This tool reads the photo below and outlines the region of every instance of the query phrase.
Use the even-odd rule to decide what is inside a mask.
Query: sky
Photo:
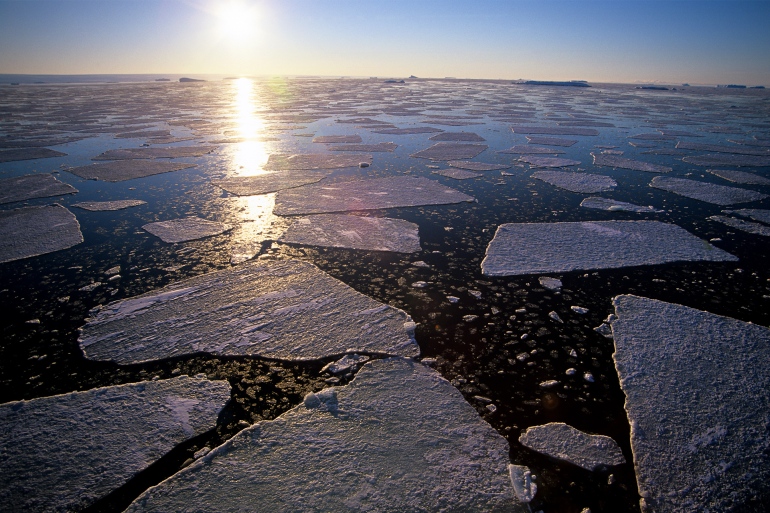
[[[493,79],[586,80],[593,82],[723,84],[770,85],[770,0],[244,0],[0,0],[0,74],[206,74],[248,76],[300,75],[405,77],[409,76]]]

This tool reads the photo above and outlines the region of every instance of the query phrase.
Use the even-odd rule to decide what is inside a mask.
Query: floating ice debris
[[[157,148],[152,148],[146,147],[140,148],[118,149],[108,150],[90,160],[120,160],[143,159],[170,158],[199,157],[212,152],[217,149],[217,146],[206,146],[202,145],[200,146]]]
[[[610,211],[626,211],[640,213],[659,213],[664,211],[656,209],[651,206],[641,206],[629,203],[601,197],[590,197],[583,200],[580,205],[582,207]]]
[[[70,211],[58,204],[40,207],[26,207],[17,209],[0,211],[0,263],[7,262],[40,255],[69,248],[84,241],[78,221]]]
[[[128,508],[127,513],[190,510],[241,511],[246,503],[250,511],[259,512],[323,510],[330,511],[435,511],[438,506],[458,511],[528,512],[515,496],[508,468],[508,444],[465,400],[460,393],[435,371],[416,361],[393,358],[366,363],[350,384],[308,395],[304,403],[272,421],[263,421],[238,433],[230,440],[180,472],[146,491]]]
[[[459,302],[460,300],[460,298],[455,296],[447,296],[447,299],[450,303],[455,304]]]
[[[0,405],[0,451],[3,455],[3,464],[0,473],[0,509],[7,511],[75,511],[89,505],[125,483],[137,473],[149,466],[181,442],[215,427],[218,414],[230,398],[230,387],[227,381],[212,381],[185,377],[114,386]]]
[[[513,486],[516,497],[523,503],[528,503],[533,500],[537,492],[537,486],[533,481],[533,477],[528,467],[519,465],[509,464],[508,468],[512,486]]]
[[[739,209],[737,210],[724,210],[723,213],[735,214],[746,217],[765,223],[770,224],[770,210],[762,209]]]
[[[540,383],[539,385],[541,388],[548,389],[553,388],[559,385],[561,383],[557,380],[548,380]]]
[[[358,135],[330,135],[326,136],[320,136],[313,138],[312,143],[361,143],[363,139]]]
[[[482,294],[481,291],[475,290],[468,290],[468,293],[477,299],[481,299],[482,298]]]
[[[598,221],[594,222],[581,222],[501,224],[487,249],[485,258],[482,263],[482,273],[491,276],[499,276],[562,272],[580,270],[614,268],[682,261],[737,261],[736,257],[701,240],[678,226],[655,221]]]
[[[683,157],[683,161],[697,165],[706,166],[723,166],[750,167],[765,167],[770,166],[770,157],[747,155],[723,154],[708,154],[704,155]]]
[[[518,160],[529,164],[533,167],[561,167],[579,165],[580,161],[569,159],[554,157],[521,156]]]
[[[490,171],[508,169],[512,166],[508,165],[469,161],[450,161],[446,163],[451,167],[473,171]]]
[[[345,373],[362,365],[369,360],[369,356],[354,354],[344,355],[340,360],[328,364],[322,368],[321,372],[328,372],[335,375]]]
[[[735,146],[701,143],[685,141],[681,141],[677,143],[676,148],[680,149],[705,151],[717,153],[724,153],[738,155],[749,155],[770,157],[770,148],[758,147]]]
[[[16,161],[29,160],[66,156],[68,154],[45,148],[18,148],[16,149],[0,150],[0,163]]]
[[[331,151],[346,151],[369,152],[393,152],[398,146],[398,144],[391,142],[383,142],[375,144],[349,144],[337,146],[332,146],[328,148]]]
[[[672,171],[671,167],[659,165],[641,161],[626,158],[615,155],[590,153],[593,157],[594,165],[607,167],[627,169],[631,170],[648,172],[665,173]]]
[[[620,448],[612,438],[600,435],[590,435],[563,423],[558,422],[527,428],[518,439],[521,444],[537,452],[571,463],[587,470],[592,471],[603,466],[612,466],[626,463]]]
[[[428,283],[424,281],[418,281],[411,284],[413,285],[410,285],[414,288],[424,288],[428,286]]]
[[[141,200],[112,200],[114,201],[92,202],[81,202],[72,204],[71,206],[90,211],[112,211],[124,209],[146,204],[146,202]]]
[[[594,331],[607,338],[612,338],[612,330],[610,325],[606,323],[602,323],[601,325],[595,328],[594,327]]]
[[[567,376],[574,376],[577,372],[577,370],[573,368],[570,368],[566,370],[565,373]]]
[[[478,319],[478,315],[468,314],[469,315],[465,315],[462,317],[463,321],[468,322],[472,322],[477,319]]]
[[[402,176],[384,178],[361,180],[312,185],[282,191],[277,194],[274,212],[277,216],[379,209],[412,206],[447,204],[474,201],[472,197],[428,179]]]
[[[488,148],[488,145],[461,143],[443,142],[445,143],[437,143],[428,148],[411,155],[411,157],[422,158],[439,161],[446,161],[464,159],[472,159]]]
[[[70,185],[60,181],[50,173],[42,173],[38,174],[32,174],[9,178],[0,179],[0,204],[29,200],[27,199],[42,198],[76,193],[79,191]]]
[[[191,278],[143,295],[109,304],[93,311],[78,340],[87,358],[95,360],[112,360],[124,365],[203,352],[218,355],[248,355],[295,360],[316,359],[348,352],[362,352],[417,356],[419,349],[413,337],[414,323],[405,312],[371,299],[324,273],[312,264],[291,260],[271,263],[254,261],[229,269]]]
[[[298,187],[302,185],[319,182],[326,177],[328,172],[323,172],[304,170],[299,170],[288,172],[272,172],[260,175],[231,177],[211,183],[233,194],[240,196],[246,196],[259,195],[291,188]]]
[[[413,127],[411,128],[390,128],[373,130],[373,134],[374,133],[389,135],[406,135],[415,134],[434,133],[443,132],[443,130],[437,128],[431,127]]]
[[[709,217],[707,219],[719,222],[731,227],[748,233],[765,236],[770,236],[770,227],[762,224],[735,218],[715,215]]]
[[[756,498],[770,480],[770,439],[767,435],[770,394],[770,371],[766,363],[770,357],[770,330],[764,327],[678,305],[631,295],[620,295],[613,300],[617,317],[612,323],[616,350],[613,356],[621,385],[626,397],[625,407],[631,427],[631,444],[639,489],[644,504],[650,510],[679,512],[702,511],[729,511]]]
[[[574,305],[570,307],[573,312],[583,315],[589,312],[587,308],[579,306]]]
[[[82,292],[91,292],[101,286],[104,285],[102,282],[96,281],[89,284],[79,288],[78,290]]]
[[[599,132],[595,129],[587,128],[559,127],[547,127],[525,126],[512,126],[511,128],[514,133],[527,134],[558,135],[596,136]],[[538,144],[547,144],[542,142],[538,142]]]
[[[412,266],[420,268],[430,268],[430,265],[423,261],[416,261],[411,264]]]
[[[195,164],[162,161],[144,160],[138,158],[135,160],[130,159],[110,162],[93,164],[85,166],[65,169],[66,171],[84,179],[101,180],[112,182],[117,182],[195,167]]]
[[[709,169],[708,172],[716,176],[735,183],[746,184],[766,185],[770,185],[770,180],[756,174],[734,170],[721,170]]]
[[[460,169],[441,169],[432,171],[433,174],[437,174],[443,176],[460,180],[475,178],[482,176],[482,174],[464,170]]]
[[[618,184],[609,176],[578,172],[552,171],[536,171],[532,177],[546,182],[557,187],[576,193],[594,193],[612,190]]]
[[[370,217],[336,214],[322,214],[304,217],[295,221],[278,240],[285,243],[330,247],[336,247],[374,251],[388,251],[404,253],[413,253],[421,251],[417,225],[401,219]]]
[[[469,142],[483,142],[486,140],[484,138],[475,133],[469,132],[443,132],[445,133],[440,133],[429,138],[430,140],[437,141],[443,141],[447,142],[451,141],[460,142],[458,141]]]
[[[656,176],[649,185],[652,187],[669,191],[689,198],[719,205],[729,205],[739,203],[758,201],[769,196],[750,190],[679,178]]]
[[[555,146],[568,147],[572,146],[578,142],[577,140],[558,138],[535,136],[526,136],[528,143],[533,144],[539,144],[549,146]]]
[[[590,372],[586,372],[583,377],[586,382],[593,383],[595,380],[593,374]]]
[[[193,216],[185,218],[159,222],[149,223],[142,226],[143,229],[167,243],[175,243],[188,241],[213,236],[229,231],[232,227],[226,224],[210,221]]]
[[[557,149],[546,147],[531,145],[516,145],[512,147],[504,150],[499,151],[496,153],[511,154],[548,154],[552,155],[559,154],[563,154],[565,151]]]
[[[362,154],[303,154],[293,155],[271,154],[267,162],[264,167],[265,170],[277,171],[284,170],[297,170],[330,169],[353,167],[359,167],[360,162],[372,163],[372,155]]]
[[[546,276],[538,278],[540,285],[549,290],[556,291],[561,290],[563,284],[560,279],[549,277],[544,277]]]

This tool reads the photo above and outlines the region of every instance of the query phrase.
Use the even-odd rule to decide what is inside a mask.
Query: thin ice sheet
[[[719,205],[728,205],[749,202],[758,201],[768,197],[767,195],[751,190],[680,178],[655,176],[649,186],[660,189],[693,199]]]
[[[474,158],[488,148],[488,145],[465,143],[441,142],[411,155],[411,157],[428,159],[438,161],[444,161],[468,159]]]
[[[120,160],[143,159],[172,158],[199,157],[212,152],[218,148],[218,146],[201,146],[156,148],[145,147],[139,148],[120,149],[108,150],[90,160]]]
[[[18,209],[0,211],[0,263],[12,261],[53,252],[69,248],[84,241],[78,221],[70,211],[61,205],[55,204],[41,207],[26,207]]]
[[[195,167],[195,164],[161,161],[147,160],[137,158],[136,160],[132,159],[93,164],[85,166],[72,168],[67,168],[66,171],[84,179],[95,180],[101,180],[111,182],[117,182],[185,169]]]
[[[671,167],[630,159],[616,155],[591,153],[595,166],[618,168],[638,171],[660,173],[667,173],[673,170]]]
[[[71,206],[90,211],[115,211],[142,205],[147,203],[145,201],[139,200],[112,200],[114,201],[92,202],[81,202],[72,204]]]
[[[526,447],[540,453],[571,463],[587,470],[592,471],[604,466],[613,466],[625,463],[625,459],[619,446],[612,438],[601,435],[594,435],[583,432],[567,424],[559,422],[554,422],[546,424],[527,428],[519,437],[519,442]]]
[[[229,231],[232,227],[226,224],[210,221],[193,216],[185,218],[144,224],[141,228],[158,237],[165,242],[170,243],[175,243],[188,241],[213,236]]]
[[[271,154],[267,162],[264,167],[265,170],[277,171],[298,170],[331,169],[354,167],[358,167],[360,163],[372,164],[373,155],[365,154],[298,154],[294,155],[278,154]]]
[[[537,171],[531,176],[562,189],[577,193],[593,193],[609,191],[617,186],[617,182],[609,176],[578,172],[554,171]]]
[[[0,204],[24,201],[29,199],[49,197],[76,193],[79,191],[70,185],[60,181],[50,173],[38,173],[3,179],[0,179]]]
[[[251,176],[233,177],[211,182],[215,185],[229,192],[238,196],[246,196],[259,195],[319,182],[329,174],[323,172],[304,170],[298,170],[289,172],[272,172],[264,174]]]

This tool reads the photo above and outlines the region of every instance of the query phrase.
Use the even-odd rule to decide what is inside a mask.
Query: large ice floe
[[[484,275],[499,276],[563,272],[579,270],[614,268],[682,261],[737,261],[736,257],[709,244],[676,225],[653,221],[614,221],[539,223],[513,223],[500,225],[487,248],[485,257],[481,264]]]
[[[72,168],[67,168],[66,171],[84,179],[100,180],[112,182],[117,182],[195,167],[195,164],[141,159],[129,159],[93,164],[85,166]]]
[[[367,210],[414,206],[447,204],[474,201],[472,197],[428,179],[403,176],[308,185],[292,189],[281,191],[277,194],[274,211],[275,215],[294,215]]]
[[[463,180],[472,178],[476,178],[482,176],[482,174],[474,172],[461,169],[441,169],[432,171],[432,174],[436,174],[442,176],[459,180]]]
[[[185,377],[106,387],[43,398],[0,404],[0,451],[3,461],[0,471],[0,509],[4,511],[75,511],[87,506],[122,485],[180,443],[215,427],[218,415],[231,396],[228,382]]]
[[[336,247],[376,251],[388,251],[406,253],[413,253],[421,251],[417,225],[400,219],[334,214],[320,214],[297,219],[279,239],[279,242],[330,247]]]
[[[613,466],[625,463],[625,459],[619,446],[612,438],[601,435],[591,435],[566,424],[557,422],[527,428],[519,437],[519,443],[535,451],[573,464],[590,471],[605,466]]]
[[[472,159],[488,148],[488,145],[466,143],[448,142],[439,142],[426,149],[420,151],[411,155],[411,157],[422,158],[438,161],[444,161],[468,159]]]
[[[221,234],[232,229],[232,226],[226,224],[210,221],[193,216],[174,220],[149,223],[142,226],[142,229],[158,237],[165,242],[170,243],[175,243],[189,241]]]
[[[259,195],[296,187],[307,184],[319,182],[328,175],[328,170],[327,172],[307,170],[297,170],[293,171],[273,172],[251,176],[244,176],[232,177],[211,182],[215,185],[233,194],[240,196],[244,196]]]
[[[651,181],[650,186],[656,188],[664,190],[690,198],[718,205],[729,205],[733,204],[757,201],[768,197],[767,195],[751,190],[721,185],[681,178],[657,176]]]
[[[568,147],[572,146],[579,141],[572,139],[558,138],[538,136],[526,136],[528,143],[533,144],[540,144],[550,146],[555,146]]]
[[[30,199],[56,196],[76,193],[79,191],[70,185],[60,181],[50,173],[41,173],[39,174],[32,174],[9,178],[0,179],[0,204],[24,201]]]
[[[697,165],[706,166],[720,166],[724,165],[728,166],[745,167],[766,167],[770,166],[770,156],[741,155],[733,154],[704,154],[706,155],[684,157],[683,161]]]
[[[139,496],[126,511],[132,513],[188,510],[220,512],[331,511],[397,511],[528,512],[528,508],[516,498],[509,473],[508,443],[480,417],[459,392],[435,371],[412,360],[393,358],[367,363],[348,386],[327,389],[307,395],[303,403],[272,421],[264,421],[244,430],[185,469]]]
[[[420,354],[413,336],[414,322],[406,313],[363,295],[308,263],[291,260],[278,262],[250,262],[237,267],[192,278],[137,297],[115,302],[93,310],[79,337],[80,346],[88,359],[112,360],[123,365],[202,352],[219,355],[252,355],[293,360],[317,359],[347,352],[363,352],[410,356]]]
[[[580,161],[557,157],[543,157],[527,155],[519,157],[519,161],[528,163],[533,167],[547,167],[551,168],[571,166],[580,164]]]
[[[90,160],[117,160],[171,158],[198,157],[212,152],[219,147],[216,146],[202,146],[156,148],[144,147],[140,148],[118,149],[108,150]]]
[[[716,215],[708,217],[709,220],[716,221],[731,227],[748,233],[765,236],[770,236],[770,226],[765,225],[758,223],[736,218]]]
[[[57,204],[39,207],[26,207],[17,209],[0,211],[0,263],[12,261],[62,250],[79,244],[84,241],[77,218],[66,208]]]
[[[696,150],[720,153],[724,153],[738,155],[750,155],[770,157],[770,149],[761,147],[734,145],[724,145],[683,141],[679,141],[676,146],[677,149]]]
[[[89,202],[81,202],[72,204],[71,206],[90,211],[112,211],[125,209],[146,204],[146,202],[142,200],[111,200],[113,201]]]
[[[489,171],[509,169],[511,165],[489,163],[472,161],[461,161],[452,161],[446,162],[450,167],[473,171]]]
[[[436,141],[442,141],[447,142],[451,141],[476,142],[483,142],[486,140],[477,134],[472,132],[443,132],[445,133],[440,133],[429,138],[429,140]]]
[[[609,211],[626,211],[638,213],[659,213],[664,212],[651,206],[642,206],[634,204],[601,197],[588,197],[583,200],[580,205],[581,207]]]
[[[373,159],[372,155],[366,154],[298,154],[294,155],[280,154],[271,154],[263,168],[272,171],[301,170],[324,169],[334,169],[350,167],[357,167],[362,163],[371,164]]]
[[[609,191],[617,186],[617,182],[609,176],[578,172],[554,171],[537,171],[531,177],[538,179],[562,189],[577,193],[593,193]]]
[[[599,166],[625,169],[639,171],[661,173],[667,173],[673,170],[671,167],[659,165],[655,164],[626,158],[615,155],[591,153],[595,166]]]
[[[766,185],[770,185],[770,180],[756,174],[742,171],[732,170],[723,170],[709,169],[708,172],[716,176],[735,183],[744,184]]]
[[[590,136],[595,136],[599,133],[596,129],[588,128],[560,127],[525,126],[523,125],[511,126],[511,129],[514,133],[521,134],[550,135],[567,135]]]
[[[0,150],[0,163],[16,161],[29,160],[66,156],[68,154],[45,148],[35,148],[29,147],[27,148],[19,148],[3,150]]]
[[[509,154],[536,154],[556,155],[565,153],[564,151],[557,148],[532,145],[516,145],[512,147],[504,150],[499,151],[496,153]]]
[[[703,511],[743,511],[742,506],[767,493],[770,480],[770,438],[768,434],[770,403],[770,332],[768,328],[679,305],[631,295],[621,295],[614,299],[616,319],[611,322],[615,346],[615,364],[626,399],[625,407],[631,427],[631,443],[643,511],[680,512]]]

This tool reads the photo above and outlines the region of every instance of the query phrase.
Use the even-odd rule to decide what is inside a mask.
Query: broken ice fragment
[[[16,149],[0,150],[0,163],[16,161],[31,160],[64,156],[68,154],[45,148],[18,148]]]
[[[354,354],[353,354],[343,356],[340,360],[328,364],[321,369],[321,372],[328,372],[332,374],[342,374],[361,365],[369,360],[369,356]]]
[[[119,487],[167,453],[178,444],[215,427],[218,415],[231,396],[228,382],[184,377],[114,386],[0,405],[0,429],[5,434],[0,439],[0,451],[3,455],[3,467],[0,471],[0,509],[7,511],[67,511],[80,510]]]
[[[708,217],[709,220],[716,221],[731,227],[748,233],[765,236],[770,236],[770,227],[762,224],[735,218],[715,215]]]
[[[248,176],[237,176],[211,182],[215,185],[233,194],[240,196],[246,196],[259,195],[296,187],[307,184],[319,182],[326,177],[328,172],[299,170],[287,172],[272,172],[258,175]]]
[[[202,146],[157,148],[152,148],[146,147],[140,148],[118,149],[108,150],[90,160],[110,160],[145,159],[170,158],[199,157],[212,152],[217,149],[217,146]]]
[[[29,200],[27,199],[42,198],[76,193],[79,191],[70,185],[60,181],[50,173],[41,173],[39,174],[32,174],[9,178],[4,179],[0,179],[0,204]]]
[[[429,138],[429,140],[435,141],[452,142],[483,142],[486,140],[477,134],[470,132],[443,132],[445,133],[440,133]]]
[[[512,485],[517,498],[524,503],[528,503],[532,501],[537,492],[537,485],[533,481],[533,477],[528,467],[519,465],[509,464],[509,472]]]
[[[562,286],[562,283],[560,279],[549,277],[540,277],[538,278],[540,285],[549,290],[556,291],[561,290]]]
[[[293,155],[271,154],[263,169],[267,170],[275,171],[298,170],[333,169],[351,167],[359,167],[359,164],[363,162],[371,164],[373,157],[367,154],[301,154]]]
[[[390,251],[404,253],[413,253],[421,251],[418,232],[418,225],[400,219],[334,214],[320,214],[306,217],[296,220],[280,238],[278,242],[329,247],[337,247],[375,251]]]
[[[313,138],[312,143],[361,143],[363,139],[358,135],[330,135],[326,136],[320,136]]]
[[[450,161],[446,163],[451,167],[473,171],[490,171],[497,170],[508,169],[511,167],[508,165],[494,164],[481,162],[467,161]]]
[[[583,200],[580,205],[582,207],[610,211],[626,211],[640,213],[660,213],[664,211],[648,206],[641,206],[629,203],[601,197],[590,197]]]
[[[133,207],[145,204],[147,202],[140,200],[112,200],[114,201],[92,202],[81,202],[72,204],[71,206],[90,211],[114,211]]]
[[[741,171],[731,170],[719,170],[709,169],[708,172],[726,180],[736,183],[745,184],[770,185],[770,180],[756,174]]]
[[[615,268],[642,265],[650,265],[680,261],[737,261],[736,257],[709,244],[676,225],[653,221],[597,221],[592,222],[534,223],[514,223],[500,225],[487,248],[485,258],[482,263],[482,271],[485,275],[500,276],[563,272],[577,270]]]
[[[575,305],[574,305],[570,307],[573,312],[574,310],[574,312],[582,315],[588,313],[589,311],[587,308]]]
[[[210,221],[193,216],[185,218],[159,222],[149,223],[142,226],[142,229],[160,238],[165,242],[170,243],[175,243],[188,241],[213,236],[229,231],[232,227],[226,224]]]
[[[671,192],[693,199],[719,205],[729,205],[739,203],[758,201],[769,197],[764,194],[750,190],[680,178],[657,176],[651,182],[649,186]]]
[[[683,161],[697,165],[706,166],[721,166],[752,167],[765,167],[770,166],[770,156],[737,155],[733,154],[704,154],[706,155],[684,157]]]
[[[554,171],[537,171],[531,176],[565,190],[577,193],[594,193],[608,191],[617,186],[617,182],[609,176],[578,172]]]
[[[615,345],[614,361],[625,397],[625,408],[631,428],[631,445],[639,490],[647,507],[660,511],[682,512],[699,511],[731,511],[736,505],[749,504],[767,487],[770,476],[770,439],[767,435],[768,419],[766,405],[770,404],[770,369],[766,364],[770,356],[770,330],[765,327],[675,304],[631,295],[620,295],[613,300],[617,317],[612,323]]]
[[[101,180],[112,182],[116,182],[139,178],[196,167],[196,164],[136,159],[137,160],[129,159],[110,162],[100,163],[79,167],[71,168],[67,168],[66,171],[84,179]]]
[[[413,337],[414,323],[406,313],[363,295],[308,263],[290,260],[278,262],[253,261],[237,267],[188,279],[140,296],[108,304],[92,311],[79,337],[79,343],[87,358],[95,360],[112,360],[121,364],[137,363],[203,352],[218,355],[249,355],[294,360],[316,359],[348,352],[361,352],[416,356],[420,352]]]
[[[595,470],[603,466],[613,466],[625,463],[625,459],[620,448],[612,438],[605,436],[588,434],[566,424],[558,422],[527,428],[519,438],[519,442],[526,447],[557,459],[563,460],[590,471]]]
[[[557,312],[553,311],[550,311],[548,315],[551,319],[557,322],[563,323],[563,321],[560,317]]]
[[[473,172],[460,169],[441,169],[432,171],[433,174],[437,174],[443,176],[460,180],[475,178],[482,176],[481,174]]]
[[[128,509],[127,513],[191,510],[241,511],[246,503],[250,511],[261,512],[322,510],[327,511],[435,511],[438,504],[457,511],[525,512],[529,510],[515,496],[509,473],[509,448],[505,439],[486,423],[451,384],[429,367],[408,359],[393,358],[366,363],[349,385],[315,393],[303,403],[274,420],[261,422],[244,430],[185,469],[141,494]]]
[[[26,207],[18,209],[0,211],[0,263],[12,261],[62,250],[79,244],[84,241],[77,218],[67,209],[57,204],[40,207]]]
[[[411,157],[422,158],[438,161],[445,161],[467,159],[472,159],[488,148],[488,145],[461,143],[443,142],[445,143],[437,143],[428,148],[411,155]]]
[[[673,171],[671,167],[625,158],[615,155],[590,153],[592,154],[595,166],[599,166],[626,169],[645,172],[666,173]]]

